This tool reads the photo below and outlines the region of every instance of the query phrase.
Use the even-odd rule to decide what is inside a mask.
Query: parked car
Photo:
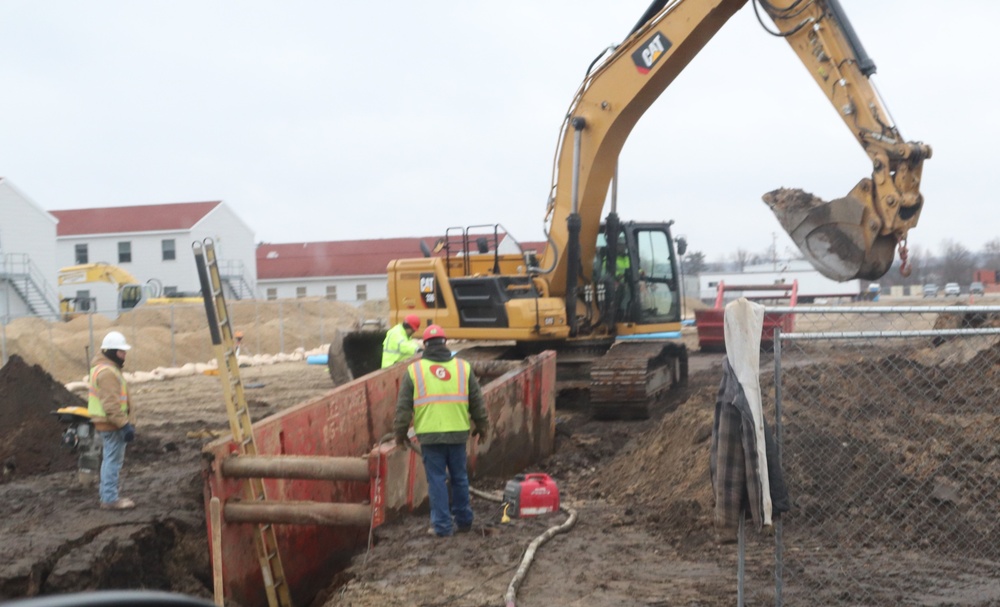
[[[948,282],[944,288],[944,292],[946,296],[958,296],[961,294],[961,290],[960,285],[956,282]]]
[[[971,283],[969,290],[970,294],[977,295],[984,295],[985,291],[984,284],[981,282],[976,281]]]
[[[939,287],[934,283],[928,283],[923,286],[923,297],[935,297],[938,295]]]

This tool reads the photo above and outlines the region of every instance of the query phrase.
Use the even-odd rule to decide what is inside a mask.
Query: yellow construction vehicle
[[[88,263],[60,268],[58,276],[58,286],[91,283],[109,283],[116,287],[118,296],[117,309],[118,313],[132,309],[140,305],[161,305],[175,303],[201,303],[203,298],[199,294],[179,293],[166,296],[161,294],[163,288],[155,278],[142,285],[130,272],[119,267],[105,263]],[[79,297],[64,297],[59,300],[63,320],[70,320],[82,311],[95,308],[93,300],[81,301]]]
[[[643,416],[651,398],[687,377],[687,353],[679,338],[682,298],[679,262],[685,244],[676,245],[668,223],[623,222],[617,215],[616,176],[619,153],[636,122],[700,50],[747,0],[656,0],[623,42],[597,58],[574,96],[561,129],[545,220],[548,243],[540,257],[522,252],[499,224],[448,229],[435,250],[425,247],[423,258],[395,260],[387,268],[392,324],[411,313],[445,328],[452,339],[514,341],[502,356],[522,356],[545,348],[558,350],[561,386],[588,383],[592,408],[601,416]],[[846,197],[827,203],[799,190],[777,190],[763,196],[805,256],[825,275],[840,281],[856,278],[875,280],[889,270],[898,244],[904,262],[907,231],[917,223],[923,201],[918,189],[923,160],[931,156],[931,147],[903,139],[868,79],[875,70],[837,0],[754,0],[754,8],[765,29],[761,8],[808,69],[873,163],[872,175],[861,180]],[[611,209],[605,220],[600,217],[610,190]]]

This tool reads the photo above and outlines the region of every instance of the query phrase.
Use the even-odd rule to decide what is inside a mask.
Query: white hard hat
[[[104,338],[101,347],[102,350],[128,350],[132,347],[127,342],[125,336],[121,333],[117,331],[110,331]]]

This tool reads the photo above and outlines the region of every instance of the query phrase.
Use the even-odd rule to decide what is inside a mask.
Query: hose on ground
[[[516,593],[528,571],[537,550],[540,546],[556,535],[566,532],[574,526],[578,517],[576,510],[561,504],[560,509],[568,514],[569,518],[561,524],[551,527],[532,541],[527,548],[518,568],[508,587],[505,597],[505,607],[516,607]],[[470,493],[484,499],[499,502],[503,502],[503,497],[476,489],[470,487]]]

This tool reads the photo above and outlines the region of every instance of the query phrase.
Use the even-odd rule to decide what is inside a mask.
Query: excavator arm
[[[122,268],[104,263],[89,263],[60,268],[58,276],[58,284],[62,285],[101,282],[110,283],[117,287],[128,284],[137,284],[137,280],[134,276]]]
[[[824,205],[798,191],[779,191],[765,194],[764,198],[803,253],[822,273],[837,280],[847,280],[855,277],[875,280],[884,274],[892,264],[896,244],[905,242],[908,230],[916,225],[924,201],[919,190],[923,161],[933,154],[929,145],[904,140],[869,80],[876,68],[857,37],[838,0],[789,1],[757,0],[770,17],[806,67],[872,161],[872,177],[862,179],[847,196]]]
[[[758,0],[779,29],[777,34],[786,38],[873,161],[873,176],[862,180],[846,197],[828,204],[798,190],[780,190],[764,195],[786,230],[817,270],[836,280],[880,277],[891,267],[895,247],[916,224],[922,205],[919,186],[922,162],[932,154],[929,145],[903,141],[867,78],[874,70],[836,0]],[[552,294],[564,294],[571,310],[578,279],[591,276],[600,217],[621,149],[637,121],[734,13],[746,4],[746,0],[655,0],[626,39],[592,67],[574,97],[560,133],[546,217],[550,244],[540,265]]]

